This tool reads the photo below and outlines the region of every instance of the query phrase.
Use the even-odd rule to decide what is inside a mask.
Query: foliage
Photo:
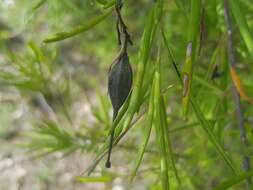
[[[231,187],[235,189],[252,189],[250,178],[253,172],[248,168],[242,167],[246,157],[250,166],[252,146],[252,100],[253,94],[252,65],[253,49],[252,18],[253,6],[250,0],[229,0],[229,11],[230,23],[224,17],[226,1],[220,0],[207,1],[203,0],[145,1],[123,0],[122,14],[127,24],[133,43],[128,49],[128,55],[134,71],[132,91],[112,123],[111,118],[112,109],[106,92],[108,70],[113,59],[118,52],[116,34],[114,6],[117,1],[102,0],[78,1],[39,0],[32,3],[26,0],[19,0],[7,8],[4,3],[0,3],[0,49],[0,78],[1,86],[0,93],[4,96],[10,93],[17,93],[29,108],[29,117],[25,120],[31,127],[23,131],[21,144],[31,154],[42,157],[59,152],[66,156],[81,151],[83,156],[92,155],[94,160],[85,170],[84,174],[75,178],[75,182],[84,183],[111,183],[119,177],[125,181],[124,189],[136,189],[141,186],[145,189],[225,189]],[[107,153],[111,134],[115,129],[112,158],[112,171],[104,168],[104,157]],[[244,125],[240,126],[238,115],[238,103],[242,108]],[[231,91],[232,87],[242,98],[239,103],[235,101]],[[236,65],[231,71],[230,52],[235,56]],[[233,34],[233,49],[229,49],[229,31]],[[82,112],[84,105],[90,107],[91,111],[87,114]],[[234,27],[231,32],[228,27],[231,23]],[[20,103],[14,100],[14,108]],[[1,106],[6,106],[6,102],[2,101]],[[6,115],[1,112],[0,119]],[[121,167],[128,172],[122,173]]]

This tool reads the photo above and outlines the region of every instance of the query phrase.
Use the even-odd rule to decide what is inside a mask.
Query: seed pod
[[[115,62],[112,66],[109,72],[108,89],[109,94],[113,108],[113,120],[115,119],[120,108],[122,106],[126,99],[131,89],[132,83],[132,69],[129,63],[129,59],[127,54],[128,53],[124,52],[115,60]]]
[[[124,50],[114,62],[109,72],[108,89],[109,94],[113,108],[113,120],[115,120],[119,110],[124,103],[126,99],[130,92],[132,84],[132,69],[130,64],[129,63],[129,59],[127,54]],[[109,146],[108,157],[107,161],[105,165],[108,169],[111,166],[110,159],[113,142],[114,134],[114,128],[111,132],[110,142]]]

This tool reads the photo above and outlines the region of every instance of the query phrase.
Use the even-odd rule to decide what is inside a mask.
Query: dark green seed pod
[[[113,108],[113,120],[115,120],[119,110],[124,103],[129,94],[131,90],[132,82],[132,69],[130,64],[129,63],[129,59],[127,54],[124,50],[114,62],[109,72],[108,86],[108,90],[111,101]],[[110,144],[109,145],[108,157],[107,161],[105,165],[108,169],[111,166],[110,159],[113,142],[114,134],[114,128],[111,132]]]
[[[115,119],[120,108],[122,106],[126,99],[131,89],[132,83],[132,69],[130,63],[129,65],[129,60],[128,56],[126,52],[123,52],[115,61],[115,62],[112,66],[109,72],[108,86],[108,90],[112,105],[114,114],[113,115],[113,120]]]

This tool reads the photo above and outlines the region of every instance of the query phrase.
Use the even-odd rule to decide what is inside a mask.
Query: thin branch
[[[229,63],[230,69],[236,69],[236,62],[234,50],[233,39],[233,33],[232,24],[229,13],[229,2],[228,0],[224,0],[224,14],[225,20],[227,27],[227,47]],[[238,127],[240,131],[240,136],[242,145],[246,147],[248,147],[248,142],[246,132],[244,126],[244,121],[243,114],[240,101],[240,95],[236,88],[236,87],[233,81],[232,90],[236,107],[236,114],[238,122]],[[250,169],[250,158],[244,152],[243,154],[243,159],[242,166],[245,171],[249,171]],[[251,178],[248,178],[247,181],[248,189],[250,188],[251,184]]]

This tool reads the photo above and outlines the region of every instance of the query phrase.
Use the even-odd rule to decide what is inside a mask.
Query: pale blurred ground
[[[83,189],[87,190],[104,189],[103,185],[94,184],[84,185],[75,182],[74,177],[80,174],[89,164],[92,158],[86,155],[76,152],[66,157],[59,153],[41,158],[32,158],[25,148],[19,147],[24,137],[20,137],[19,133],[29,130],[30,126],[26,121],[30,116],[28,110],[20,96],[17,94],[12,94],[7,101],[8,94],[1,94],[1,110],[0,117],[1,121],[0,140],[1,144],[0,149],[0,190],[55,190],[59,189],[66,190],[78,190]],[[10,125],[12,126],[3,126],[3,124]],[[87,109],[84,109],[87,115]]]

